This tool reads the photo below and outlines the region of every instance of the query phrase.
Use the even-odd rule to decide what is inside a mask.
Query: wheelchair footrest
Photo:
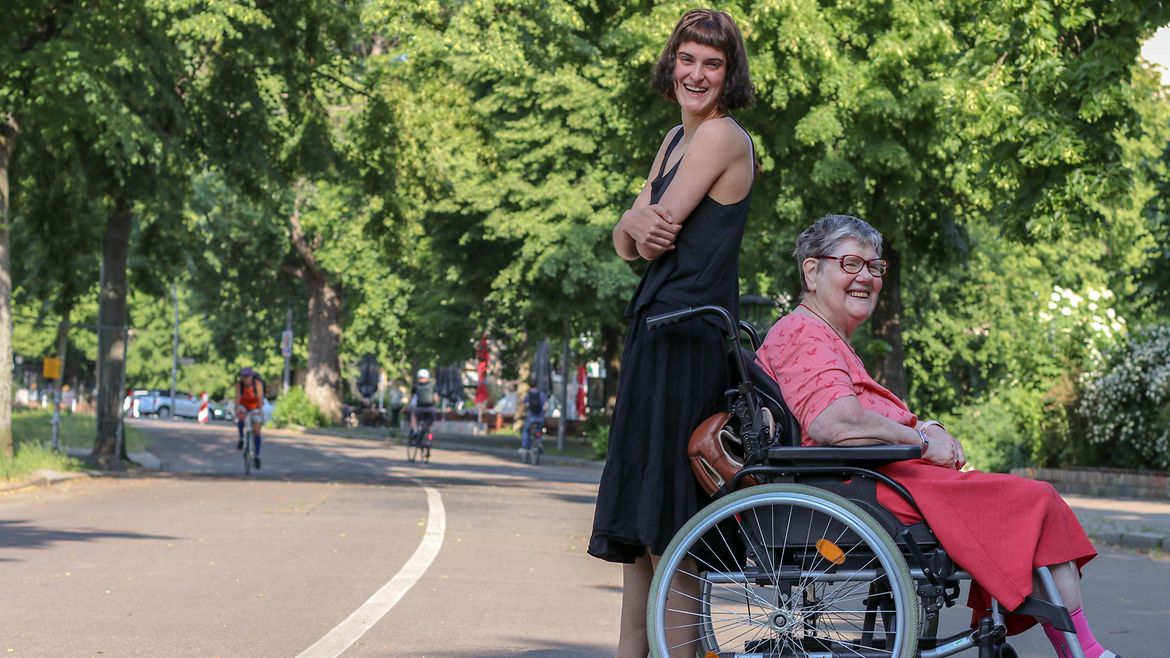
[[[1068,632],[1076,632],[1069,612],[1066,608],[1032,597],[1026,597],[1023,603],[1011,613],[1029,616],[1040,619],[1050,624],[1058,630]]]

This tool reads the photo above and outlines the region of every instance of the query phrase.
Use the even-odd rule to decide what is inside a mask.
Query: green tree
[[[341,359],[347,277],[385,280],[386,262],[372,272],[350,272],[351,264],[329,250],[352,250],[394,242],[384,237],[394,232],[393,186],[394,144],[393,114],[362,80],[366,61],[383,51],[385,38],[364,28],[359,3],[316,2],[274,3],[260,7],[266,20],[239,31],[226,41],[200,81],[202,97],[210,100],[199,108],[209,128],[202,134],[204,149],[237,189],[248,195],[270,225],[258,230],[263,235],[282,234],[280,271],[294,278],[307,297],[307,337],[306,394],[332,419],[340,416]],[[358,239],[369,229],[368,240]]]

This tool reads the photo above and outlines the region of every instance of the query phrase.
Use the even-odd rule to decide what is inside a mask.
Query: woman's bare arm
[[[704,197],[710,196],[720,203],[737,203],[750,191],[753,180],[754,164],[750,140],[739,125],[729,118],[704,122],[696,129],[674,179],[659,203],[674,223],[682,225]]]
[[[921,438],[916,429],[903,425],[881,415],[863,408],[856,397],[848,396],[835,400],[810,423],[807,429],[811,439],[819,445],[832,446],[850,446],[887,444],[921,445]],[[965,464],[965,457],[959,442],[937,424],[927,431],[929,446],[923,458],[937,465],[952,468]]]

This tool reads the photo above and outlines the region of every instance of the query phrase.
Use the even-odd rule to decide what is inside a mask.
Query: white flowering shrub
[[[1063,353],[1064,358],[1077,361],[1085,358],[1092,367],[1101,364],[1104,351],[1113,347],[1125,335],[1126,323],[1113,307],[1115,296],[1111,290],[1088,287],[1080,292],[1054,284],[1045,309],[1038,312],[1038,319],[1047,325],[1053,349]]]
[[[1104,365],[1099,372],[1084,374],[1077,408],[1086,437],[1092,444],[1105,447],[1111,466],[1164,470],[1170,468],[1170,326],[1155,326],[1137,333],[1107,354]]]

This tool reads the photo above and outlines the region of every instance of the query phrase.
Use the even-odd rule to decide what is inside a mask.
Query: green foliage
[[[1157,325],[1133,334],[1129,340],[1108,353],[1106,365],[1097,372],[1087,373],[1081,381],[1082,390],[1075,409],[1082,420],[1086,440],[1103,450],[1111,466],[1130,468],[1165,470],[1170,469],[1170,325]]]
[[[963,406],[940,417],[949,430],[961,441],[969,463],[977,469],[989,472],[1007,472],[1013,467],[1029,465],[1028,442],[1018,429],[1018,420],[1015,413],[1019,406],[1018,401],[1012,399],[1014,394],[1022,393],[1021,397],[1028,398],[1027,394],[1020,391],[1006,391],[982,401]]]
[[[592,459],[603,460],[608,457],[609,421],[603,414],[591,414],[586,418],[582,427],[582,431],[592,449]]]
[[[308,428],[319,427],[327,423],[327,419],[318,406],[309,399],[302,387],[294,386],[276,400],[271,421],[274,427],[298,426]]]
[[[240,364],[260,367],[275,389],[281,362],[276,343],[292,308],[295,368],[308,362],[308,284],[330,283],[345,300],[338,329],[340,370],[371,352],[391,375],[471,357],[473,340],[485,331],[500,345],[504,372],[521,374],[530,346],[571,326],[574,358],[616,348],[623,306],[639,273],[613,254],[609,231],[639,190],[662,137],[678,120],[678,110],[647,87],[650,66],[686,3],[557,2],[237,2],[57,3],[17,0],[0,4],[0,114],[11,112],[22,126],[12,166],[16,351],[32,359],[52,352],[57,321],[72,319],[70,365],[95,356],[96,282],[104,222],[119,201],[132,206],[129,384],[170,387],[171,282],[179,284],[182,348],[179,388],[223,394]],[[997,430],[974,429],[988,464],[1091,458],[1077,448],[1078,415],[1065,413],[1077,376],[1115,341],[1113,323],[1139,325],[1167,308],[1168,216],[1170,108],[1154,74],[1136,59],[1140,43],[1170,18],[1167,1],[863,0],[847,3],[740,2],[730,5],[748,44],[759,103],[739,114],[761,161],[741,267],[744,291],[784,297],[796,284],[789,254],[795,233],[824,211],[859,213],[884,231],[903,265],[882,299],[900,291],[910,313],[885,313],[905,331],[912,409]],[[866,358],[892,354],[875,321],[857,340]]]

